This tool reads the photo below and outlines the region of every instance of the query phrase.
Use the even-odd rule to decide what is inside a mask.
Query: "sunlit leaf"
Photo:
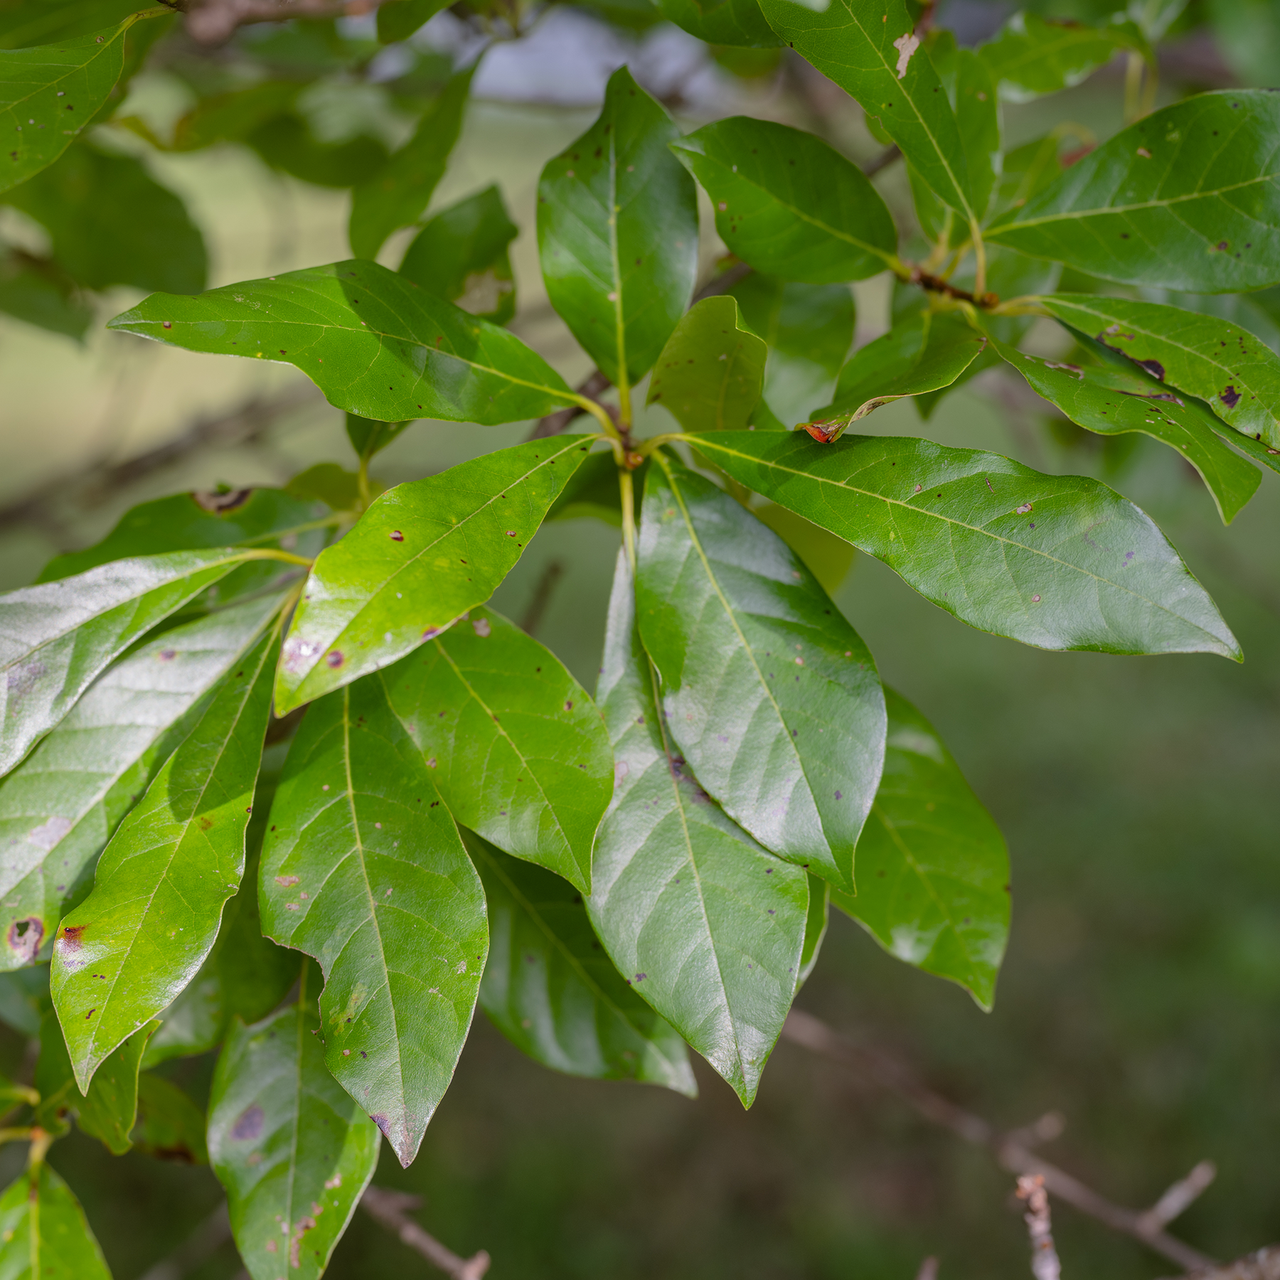
[[[155,293],[107,326],[194,351],[263,359],[292,364],[307,374],[334,406],[370,419],[392,422],[424,417],[489,425],[540,416],[571,403],[572,395],[560,375],[514,335],[431,295],[377,263],[354,260],[212,290],[193,298]]]
[[[220,1056],[210,1096],[208,1140],[210,1163],[227,1193],[233,1232],[240,1255],[253,1280],[278,1280],[284,1276],[318,1280],[375,1170],[380,1144],[378,1130],[326,1071],[319,1022],[314,1013],[314,988],[304,987],[297,1001],[261,1022],[247,1027],[237,1021]]]
[[[326,979],[320,1002],[326,1067],[366,1114],[372,1115],[404,1166],[412,1161],[435,1109],[448,1087],[473,1015],[488,942],[484,897],[480,882],[417,747],[387,706],[380,681],[362,680],[311,706],[290,751],[272,809],[262,857],[260,899],[264,933],[319,960]]]
[[[585,893],[590,890],[592,845],[612,792],[613,760],[608,737],[593,701],[553,654],[502,616],[486,609],[475,609],[464,621],[381,675],[389,705],[417,745],[452,816],[510,854],[553,870]]]
[[[706,189],[715,210],[717,231],[733,253],[758,270],[789,280],[822,284],[861,279],[876,274],[896,261],[897,234],[893,219],[882,198],[859,169],[815,135],[769,121],[734,116],[706,126],[672,144],[673,151]]]
[[[885,729],[883,702],[873,660],[862,641],[799,559],[779,539],[732,498],[701,477],[662,458],[647,478],[638,546],[637,619],[643,643],[661,676],[665,728],[700,784],[734,820],[770,851],[850,889],[853,885],[853,852],[879,780]]]
[[[93,891],[61,921],[54,944],[50,983],[53,999],[64,1027],[78,1086],[85,1090],[102,1060],[141,1025],[168,1006],[196,974],[216,940],[224,902],[237,891],[245,864],[245,835],[270,707],[271,676],[279,630],[272,628],[215,690],[207,708],[118,828],[98,862]]]
[[[607,957],[593,931],[581,896],[559,876],[514,860],[476,836],[464,832],[464,840],[485,886],[492,943],[480,992],[480,1003],[486,1014],[517,1047],[546,1066],[574,1075],[660,1084],[692,1097],[698,1092],[682,1038],[632,990]]]
[[[970,990],[982,1008],[991,1009],[998,970],[1007,939],[1010,914],[1008,853],[999,829],[968,786],[934,729],[905,699],[886,688],[889,728],[884,773],[872,812],[857,849],[858,889],[856,897],[832,889],[831,900],[863,925],[892,954],[931,973],[956,981]]]
[[[632,578],[624,554],[620,552],[609,609],[609,622],[597,697],[605,715],[617,760],[615,796],[597,840],[592,893],[587,903],[594,929],[631,988],[658,1011],[750,1105],[798,984],[808,905],[806,874],[771,855],[730,820],[696,783],[676,745],[668,740],[656,700],[656,678],[636,631]]]
[[[625,66],[611,76],[602,113],[590,129],[544,167],[539,186],[537,227],[540,261],[549,298],[576,338],[611,382],[636,382],[652,366],[690,300],[695,277],[698,241],[696,194],[692,180],[667,147],[679,135],[663,109],[638,86]]]
[[[1211,600],[1149,516],[1105,486],[1087,477],[1050,477],[995,454],[945,447],[914,438],[848,437],[824,446],[799,433],[783,436],[752,433],[719,433],[698,437],[699,449],[733,478],[883,560],[928,599],[973,626],[1047,649],[1082,649],[1116,653],[1212,652],[1239,660],[1240,648]]]

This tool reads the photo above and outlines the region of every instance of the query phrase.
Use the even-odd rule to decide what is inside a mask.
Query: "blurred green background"
[[[818,968],[797,1002],[852,1038],[898,1052],[940,1091],[1004,1128],[1058,1110],[1067,1128],[1045,1153],[1115,1200],[1143,1208],[1201,1158],[1217,1162],[1219,1179],[1174,1229],[1198,1248],[1226,1259],[1280,1239],[1280,1091],[1280,510],[1280,479],[1271,474],[1232,528],[1223,530],[1200,483],[1172,454],[1145,440],[1125,455],[1078,435],[1051,432],[986,379],[953,394],[926,424],[907,402],[879,411],[866,427],[1003,452],[1046,471],[1097,474],[1155,517],[1217,600],[1246,651],[1243,666],[1206,656],[1140,659],[1042,653],[976,633],[925,603],[881,565],[860,556],[836,597],[876,654],[883,676],[931,717],[1008,838],[1013,866],[1014,926],[994,1013],[984,1016],[963,992],[899,964],[836,912]],[[524,1059],[479,1017],[454,1083],[408,1172],[385,1151],[378,1182],[423,1195],[422,1223],[457,1252],[491,1251],[494,1280],[911,1280],[926,1253],[941,1258],[940,1280],[1026,1276],[1028,1246],[1008,1175],[889,1096],[785,1043],[777,1049],[751,1113],[703,1067],[697,1102],[643,1087],[564,1079]],[[28,582],[52,553],[92,541],[138,500],[188,488],[280,482],[316,460],[350,461],[340,418],[289,368],[195,356],[96,329],[83,346],[1,319],[0,588]],[[345,198],[270,173],[245,150],[152,158],[155,172],[185,196],[211,247],[212,285],[345,256]],[[523,233],[513,249],[521,312],[513,327],[573,378],[588,368],[542,294],[531,228],[539,167],[592,119],[592,108],[479,101],[434,202],[441,206],[497,180]],[[108,1154],[78,1134],[54,1148],[52,1162],[75,1186],[118,1280],[139,1276],[183,1241],[222,1198],[210,1171]],[[545,528],[494,603],[522,619],[549,564],[563,569],[536,628],[591,688],[618,533],[600,522],[575,521]],[[1186,35],[1169,56],[1166,94],[1265,73],[1274,6],[1230,0],[1217,45]],[[1163,1277],[1177,1268],[1059,1204],[1054,1223],[1067,1280]],[[380,456],[374,473],[387,484],[414,478],[523,437],[528,426],[490,429],[422,422]],[[1066,117],[1108,134],[1119,126],[1120,75],[1108,69],[1084,87],[1007,114],[1015,143]],[[421,1260],[361,1214],[333,1258],[334,1278],[427,1273]],[[707,66],[722,107],[804,122],[771,81],[741,81]],[[182,88],[160,71],[137,81],[129,108],[160,124],[183,110]],[[855,110],[832,105],[819,84],[810,95],[852,155],[875,152]],[[888,292],[876,281],[857,287],[860,341],[886,327]],[[960,28],[988,31],[1011,6],[956,2],[950,9]],[[235,1275],[241,1267],[229,1242],[186,1274],[203,1279]],[[143,472],[109,470],[187,434],[194,443]],[[197,1097],[208,1087],[209,1059],[167,1067]],[[2,1032],[0,1069],[19,1071],[25,1044]],[[1112,6],[1081,3],[1038,7],[1085,16]],[[236,418],[245,406],[269,407],[294,396],[287,411]],[[702,101],[679,119],[686,128],[716,112]],[[22,1151],[0,1150],[0,1175],[9,1180]],[[885,189],[902,204],[906,185],[890,172]],[[138,296],[119,289],[102,320]],[[354,91],[334,110],[350,113],[363,101]],[[31,233],[3,212],[5,235]],[[1255,38],[1232,43],[1251,13]]]

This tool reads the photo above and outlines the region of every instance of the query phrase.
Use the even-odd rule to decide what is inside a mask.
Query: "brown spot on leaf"
[[[10,950],[24,963],[29,963],[34,960],[39,951],[45,932],[43,921],[39,918],[33,916],[14,921],[8,929],[6,939]]]
[[[220,515],[236,509],[244,505],[252,495],[253,488],[245,488],[237,490],[224,492],[211,491],[207,492],[194,491],[190,496],[203,510],[212,514]]]
[[[1228,385],[1223,391],[1219,397],[1228,408],[1234,408],[1240,399],[1240,395],[1235,389],[1233,385]]]
[[[255,1102],[239,1116],[232,1128],[230,1136],[235,1141],[246,1141],[256,1139],[262,1132],[265,1117],[262,1107]]]
[[[1160,362],[1153,359],[1137,361],[1138,365],[1145,370],[1159,381],[1164,381],[1165,377],[1165,371],[1164,367]]]
[[[327,654],[326,661],[327,665],[331,668],[336,669],[342,666],[345,659],[341,651],[335,650]]]

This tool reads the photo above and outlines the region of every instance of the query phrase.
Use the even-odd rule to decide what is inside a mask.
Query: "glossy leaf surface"
[[[1007,939],[1010,915],[1008,853],[998,827],[974,795],[932,726],[901,696],[886,689],[889,725],[884,773],[873,810],[857,849],[859,879],[857,897],[832,889],[831,900],[865,926],[888,952],[907,962],[966,987],[985,1010],[992,1007],[998,970]]]
[[[687,305],[693,289],[697,262],[698,228],[694,183],[667,147],[679,135],[663,109],[639,87],[624,66],[611,77],[601,115],[589,130],[544,167],[539,186],[537,229],[542,272],[550,300],[576,338],[612,383],[635,383],[652,366]]]
[[[1280,101],[1270,91],[1234,90],[1199,94],[1151,114],[1127,128],[1070,167],[1048,189],[993,224],[987,238],[1033,256],[1062,261],[1089,273],[1118,282],[1202,293],[1224,293],[1263,288],[1280,282]]]
[[[407,1167],[449,1082],[471,1023],[488,944],[483,889],[420,753],[386,704],[380,681],[366,680],[333,694],[309,710],[289,754],[271,813],[262,856],[260,899],[264,933],[317,959],[327,978],[320,1003],[325,1066],[381,1129]]]
[[[896,260],[897,234],[893,219],[882,198],[859,169],[815,135],[769,121],[734,116],[706,126],[672,144],[674,153],[706,189],[715,210],[717,229],[731,252],[758,270],[784,279],[820,284],[862,279],[880,272]]]
[[[0,774],[12,770],[33,744],[65,716],[93,680],[136,640],[199,593],[255,555],[250,551],[223,548],[134,558],[103,565],[76,576],[0,595],[0,701],[4,706],[3,737],[0,741]]]
[[[216,689],[206,710],[119,827],[97,864],[93,892],[62,920],[55,939],[50,984],[79,1086],[84,1091],[102,1059],[141,1025],[168,1006],[194,977],[216,940],[224,902],[237,891],[244,868],[245,835],[270,708],[271,672],[278,632],[272,628]]]
[[[166,1078],[144,1071],[138,1076],[137,1120],[131,1135],[133,1146],[144,1154],[157,1158],[192,1164],[208,1164],[208,1154],[205,1136],[206,1120],[204,1113],[183,1090]]]
[[[419,749],[446,804],[455,819],[512,855],[553,870],[585,894],[591,883],[591,853],[596,831],[612,794],[614,758],[595,703],[552,653],[501,615],[477,608],[466,619],[381,676],[389,704]]]
[[[178,196],[155,180],[138,158],[109,153],[82,142],[75,145],[52,166],[2,199],[42,225],[50,235],[53,257],[80,285],[100,291],[116,285],[186,294],[197,293],[205,287],[208,263],[203,237]]]
[[[1209,403],[1217,416],[1240,432],[1280,448],[1280,358],[1252,333],[1218,317],[1156,303],[1083,294],[1057,294],[1037,300],[1051,315],[1129,358],[1159,382]]]
[[[958,316],[919,311],[898,324],[887,333],[860,349],[840,371],[833,403],[813,415],[827,433],[840,431],[891,401],[951,386],[983,352],[988,340]]]
[[[0,1274],[7,1280],[111,1280],[105,1261],[77,1200],[62,1178],[44,1161],[20,1174],[0,1197]]]
[[[559,877],[511,858],[478,837],[467,834],[463,837],[484,884],[490,920],[491,948],[480,990],[480,1004],[490,1019],[520,1050],[547,1066],[573,1075],[659,1084],[693,1097],[697,1089],[682,1037],[630,988],[606,955],[593,930],[581,895]]]
[[[980,217],[986,213],[1001,168],[1003,147],[999,102],[996,81],[987,65],[972,50],[965,48],[949,48],[944,57],[936,44],[930,50],[930,56],[951,100],[964,149],[975,209]]]
[[[518,560],[549,508],[589,450],[587,437],[570,436],[548,441],[535,440],[459,464],[435,476],[397,486],[377,499],[347,536],[316,559],[284,645],[275,696],[279,714],[393,662],[454,623],[465,612],[486,600]]]
[[[1128,50],[1151,55],[1140,29],[1129,20],[1097,25],[1042,17],[1038,14],[1022,11],[1014,13],[995,38],[980,47],[978,55],[990,69],[1003,98],[1020,103],[1079,84],[1096,70],[1110,61],[1118,51]]]
[[[1046,476],[998,455],[944,447],[919,439],[855,437],[822,446],[799,433],[781,437],[743,432],[699,437],[699,448],[730,476],[884,561],[926,598],[973,626],[1047,649],[1082,649],[1116,653],[1210,652],[1239,659],[1240,648],[1212,602],[1149,516],[1092,478]]]
[[[488,425],[541,416],[569,403],[572,395],[558,374],[515,336],[425,292],[376,262],[350,261],[216,289],[193,298],[156,293],[107,326],[194,351],[268,359],[300,368],[336,407],[366,418],[391,422],[423,417]]]
[[[228,1197],[232,1226],[239,1253],[254,1280],[279,1280],[283,1276],[318,1280],[376,1168],[380,1141],[378,1131],[326,1070],[319,1023],[311,1004],[302,999],[251,1027],[236,1022],[218,1062],[210,1097],[208,1143],[211,1164]]]
[[[443,174],[451,151],[459,135],[475,64],[454,76],[424,114],[414,134],[368,182],[354,189],[348,233],[353,254],[358,258],[374,259],[388,236],[401,227],[415,223],[425,211],[435,188]]]
[[[1099,363],[1072,365],[1026,354],[997,342],[998,353],[1024,376],[1031,387],[1078,425],[1103,435],[1139,431],[1175,448],[1196,469],[1211,492],[1224,523],[1229,523],[1256,492],[1262,473],[1223,442],[1210,424],[1213,416],[1201,402],[1169,393],[1159,382],[1133,367],[1129,370]]]
[[[626,981],[697,1050],[749,1106],[755,1097],[763,1067],[779,1035],[798,982],[808,902],[805,872],[771,855],[728,818],[696,783],[677,747],[667,739],[656,700],[657,680],[636,631],[632,577],[621,552],[613,588],[598,696],[615,750],[617,783],[613,802],[597,841],[592,894],[587,903],[594,929]]]
[[[659,357],[650,380],[647,404],[662,404],[686,432],[745,428],[762,391],[767,351],[765,342],[740,324],[736,300],[730,295],[717,295],[698,302],[680,320]]]
[[[778,37],[857,100],[946,204],[968,217],[972,206],[963,146],[955,117],[927,54],[922,51],[904,0],[887,0],[881,5],[858,0],[833,0],[821,10],[792,0],[761,0],[761,8]]]
[[[432,294],[457,302],[468,312],[502,325],[515,314],[515,292],[508,246],[520,232],[508,215],[498,188],[492,185],[477,194],[460,201],[433,216],[409,246],[398,272]]]
[[[885,732],[883,699],[871,654],[799,558],[782,541],[728,495],[703,478],[663,459],[646,481],[638,550],[636,605],[640,634],[660,675],[667,730],[699,782],[735,821],[771,851],[847,888],[853,887],[853,852],[878,784]]]
[[[1,971],[30,963],[39,955],[48,955],[62,911],[87,893],[96,859],[124,817],[189,730],[194,707],[246,651],[280,602],[262,598],[171,630],[128,656],[100,677],[68,715],[0,786],[0,841],[7,851],[0,872]]]
[[[59,44],[39,45],[33,48],[0,50],[0,132],[7,140],[0,170],[0,192],[12,189],[55,161],[107,100],[124,66],[124,35],[141,15],[130,15],[113,28]]]

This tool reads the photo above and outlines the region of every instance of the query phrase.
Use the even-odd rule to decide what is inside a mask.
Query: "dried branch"
[[[1052,1236],[1048,1197],[1044,1187],[1044,1178],[1040,1175],[1018,1177],[1017,1197],[1027,1202],[1029,1211],[1024,1215],[1032,1247],[1032,1273],[1036,1280],[1061,1280],[1061,1267]]]
[[[814,1016],[793,1008],[784,1025],[783,1038],[830,1059],[898,1095],[911,1104],[921,1115],[972,1143],[989,1148],[1005,1170],[1018,1174],[1042,1177],[1047,1192],[1118,1231],[1131,1236],[1188,1270],[1212,1270],[1218,1263],[1151,1223],[1145,1214],[1114,1204],[1062,1169],[1033,1154],[1021,1130],[1003,1134],[979,1116],[960,1107],[923,1084],[906,1065],[879,1050],[862,1047],[842,1038]],[[1267,1280],[1280,1280],[1278,1272]]]
[[[401,1242],[416,1251],[434,1266],[454,1280],[481,1280],[491,1265],[488,1253],[482,1250],[469,1259],[463,1259],[448,1249],[407,1216],[407,1212],[417,1208],[421,1201],[415,1196],[370,1185],[361,1198],[361,1205],[374,1219],[397,1235]]]
[[[1151,1209],[1142,1215],[1142,1220],[1150,1229],[1159,1230],[1184,1212],[1213,1182],[1217,1173],[1216,1165],[1212,1161],[1204,1160],[1199,1163],[1182,1179],[1170,1186]]]
[[[1272,1245],[1229,1264],[1195,1271],[1179,1280],[1280,1280],[1280,1245]]]

